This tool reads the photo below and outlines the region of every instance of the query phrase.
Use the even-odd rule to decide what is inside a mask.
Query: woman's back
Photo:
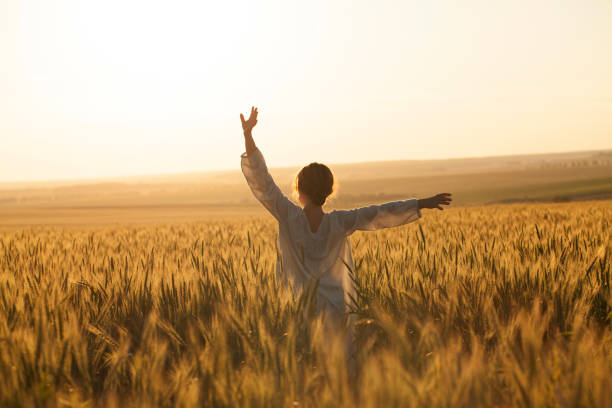
[[[251,132],[257,121],[257,109],[253,107],[248,121],[240,114],[244,132],[246,152],[241,157],[242,171],[254,195],[277,220],[279,225],[278,242],[279,255],[276,270],[279,281],[289,283],[297,290],[314,281],[318,283],[317,296],[319,309],[324,307],[337,316],[341,316],[350,308],[355,292],[352,276],[354,265],[349,237],[355,230],[373,230],[406,224],[421,218],[420,208],[439,208],[450,203],[450,194],[442,194],[423,200],[410,199],[348,210],[338,210],[324,214],[322,208],[326,199],[333,191],[334,182],[333,175],[327,166],[317,163],[312,163],[302,169],[298,175],[297,188],[304,209],[291,202],[280,190],[269,173],[263,156],[255,144]]]
[[[242,171],[254,195],[277,220],[279,225],[278,244],[279,255],[277,265],[277,278],[283,282],[291,282],[294,289],[299,290],[313,280],[318,280],[318,308],[325,306],[333,313],[342,314],[348,310],[355,295],[355,291],[351,276],[354,271],[354,263],[348,237],[357,229],[368,230],[404,224],[418,219],[420,214],[416,200],[401,201],[351,210],[338,210],[322,214],[314,232],[311,220],[303,209],[290,201],[280,190],[270,175],[261,152],[257,149],[249,155],[243,153],[241,163]]]

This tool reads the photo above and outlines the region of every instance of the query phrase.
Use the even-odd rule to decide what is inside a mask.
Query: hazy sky
[[[270,166],[299,165],[312,161],[337,162],[395,159],[417,159],[612,148],[612,1],[383,1],[330,0],[322,1],[256,1],[0,0],[0,181],[36,179],[75,178],[238,168],[243,145],[239,116],[256,103],[261,113],[254,135]]]

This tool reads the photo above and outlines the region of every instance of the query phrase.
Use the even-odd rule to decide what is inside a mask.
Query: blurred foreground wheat
[[[612,326],[610,280],[612,257],[612,201],[571,204],[539,204],[462,208],[427,214],[418,224],[372,233],[353,235],[358,286],[356,379],[347,377],[342,333],[329,333],[311,312],[307,296],[295,297],[274,282],[276,226],[271,219],[125,227],[79,228],[40,227],[0,231],[0,406],[213,406],[217,407],[260,406],[470,407],[483,406],[541,407],[612,407]]]

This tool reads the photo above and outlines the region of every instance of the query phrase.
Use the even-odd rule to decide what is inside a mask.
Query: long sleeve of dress
[[[253,194],[275,218],[279,221],[286,219],[290,208],[296,207],[280,190],[269,173],[263,156],[258,148],[252,154],[248,155],[244,152],[241,156],[241,165],[242,171]]]
[[[380,205],[374,205],[351,210],[337,211],[341,226],[345,229],[347,236],[358,230],[375,230],[403,225],[418,220],[421,216],[417,199],[410,199],[410,200],[390,202]]]

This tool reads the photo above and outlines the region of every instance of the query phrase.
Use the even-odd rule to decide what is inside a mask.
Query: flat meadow
[[[0,229],[0,407],[103,406],[322,407],[612,407],[612,297],[610,288],[612,256],[612,200],[570,203],[528,203],[451,208],[443,212],[428,211],[418,223],[376,232],[358,232],[352,236],[358,294],[354,307],[356,352],[352,376],[347,370],[344,333],[326,330],[321,317],[314,314],[312,291],[306,290],[297,296],[275,282],[276,226],[271,216],[135,225],[25,226]]]

